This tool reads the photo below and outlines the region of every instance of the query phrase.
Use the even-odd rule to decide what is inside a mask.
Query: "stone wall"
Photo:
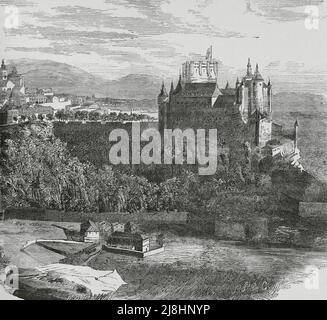
[[[71,122],[67,123],[63,122],[54,122],[54,135],[62,141],[67,143],[67,146],[71,153],[82,161],[88,161],[99,167],[110,164],[109,159],[109,153],[111,146],[115,144],[115,142],[109,142],[109,134],[115,129],[122,129],[126,130],[131,138],[132,129],[132,123],[108,122],[104,124],[97,122],[88,122],[84,124],[80,122]],[[141,122],[141,133],[145,130],[151,128],[158,129],[158,122]],[[130,140],[130,148],[131,146],[131,139]]]
[[[231,219],[219,220],[215,221],[215,237],[219,239],[225,240],[244,241],[263,241],[267,239],[269,235],[268,224],[268,218],[255,218],[253,219]]]
[[[48,221],[63,222],[81,222],[85,220],[91,220],[97,222],[107,221],[108,222],[119,222],[123,223],[132,222],[139,223],[146,222],[169,223],[182,224],[186,224],[188,220],[188,212],[143,212],[131,214],[127,213],[115,213],[111,212],[97,213],[92,213],[88,214],[79,212],[67,212],[55,210],[50,210],[43,208],[27,208],[7,208],[3,216],[4,220],[16,219],[23,220]]]

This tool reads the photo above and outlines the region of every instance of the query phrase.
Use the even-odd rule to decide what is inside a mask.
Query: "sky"
[[[178,73],[181,65],[184,61],[200,54],[205,54],[207,48],[212,44],[214,57],[222,61],[223,65],[233,73],[246,67],[247,58],[251,57],[254,65],[257,61],[266,74],[280,72],[284,74],[308,76],[319,73],[327,76],[327,4],[322,0],[138,0],[0,0],[0,21],[4,21],[0,33],[1,48],[0,56],[9,59],[29,58],[34,59],[45,59],[67,63],[109,80],[117,79],[132,73],[152,74],[164,78],[175,77]],[[305,22],[308,17],[307,6],[315,6],[319,11],[319,29],[308,29]],[[9,20],[14,9],[10,6],[17,6],[17,19]]]

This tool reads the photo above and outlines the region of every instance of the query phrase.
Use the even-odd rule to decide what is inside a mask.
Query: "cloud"
[[[319,5],[321,18],[327,8],[325,2],[317,0],[182,0],[2,0],[1,5],[15,4],[19,6],[20,18],[19,28],[3,31],[0,27],[0,40],[4,45],[0,52],[8,57],[21,58],[26,56],[41,59],[52,59],[59,62],[65,61],[90,72],[112,79],[132,73],[147,73],[170,77],[178,76],[178,71],[182,62],[191,57],[204,54],[209,45],[213,45],[215,57],[223,61],[224,65],[235,66],[230,70],[221,69],[222,77],[230,71],[234,82],[239,69],[244,67],[249,56],[261,66],[268,65],[267,72],[278,73],[280,66],[290,61],[307,64],[318,64],[321,70],[327,70],[325,37],[327,26],[327,21],[321,19],[319,31],[307,31],[304,26],[304,5]],[[288,67],[295,71],[295,65]]]
[[[132,39],[136,37],[136,35],[132,33],[128,32],[114,32],[116,31],[108,32],[99,30],[95,31],[82,31],[71,29],[67,29],[64,27],[56,27],[52,26],[46,27],[36,26],[25,24],[24,26],[18,29],[11,29],[7,31],[8,35],[27,35],[38,38],[42,37],[51,40],[59,40],[68,39],[72,40],[77,39],[81,41],[85,41],[90,40],[91,42],[101,40],[107,41],[108,40],[113,40]]]
[[[306,6],[315,5],[313,6],[318,6],[323,4],[324,0],[277,0],[273,1],[267,0],[247,0],[247,11],[255,13],[256,15],[265,17],[271,20],[275,20],[281,22],[304,20],[307,16],[303,9]]]
[[[36,4],[35,2],[28,0],[1,0],[0,5],[1,6],[12,6],[12,5],[20,7],[29,6],[35,6]]]

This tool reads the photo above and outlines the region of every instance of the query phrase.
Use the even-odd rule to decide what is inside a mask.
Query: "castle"
[[[164,82],[158,97],[159,129],[162,134],[164,129],[218,129],[218,142],[221,152],[230,157],[234,155],[238,157],[241,153],[259,153],[259,157],[282,155],[293,155],[298,152],[296,141],[297,133],[296,128],[293,139],[288,139],[282,135],[282,128],[273,122],[272,115],[272,84],[270,80],[266,83],[260,73],[258,63],[253,71],[250,59],[248,61],[246,73],[241,80],[237,79],[233,88],[227,83],[225,88],[219,88],[218,83],[218,62],[212,58],[212,46],[208,51],[204,61],[188,61],[183,64],[181,74],[175,88],[172,81],[169,93],[167,93]]]

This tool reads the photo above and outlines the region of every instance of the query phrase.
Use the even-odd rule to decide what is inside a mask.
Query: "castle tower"
[[[253,77],[252,68],[250,58],[248,58],[247,70],[246,79],[247,80],[251,80]]]
[[[264,80],[259,71],[259,68],[257,63],[256,65],[256,69],[253,80],[253,99],[254,109],[257,110],[261,113],[265,112],[264,111],[264,97],[263,90]]]
[[[164,82],[163,80],[161,90],[158,96],[158,105],[160,105],[163,103],[161,102],[166,102],[168,97],[168,96],[167,92],[165,88]]]
[[[174,94],[175,94],[181,91],[182,89],[182,78],[180,73],[179,78],[179,80],[177,85],[174,91],[173,90]]]
[[[238,76],[235,84],[236,94],[236,103],[239,104],[240,102],[240,87],[239,89],[240,84],[239,79]]]
[[[298,134],[299,126],[297,118],[294,125],[294,149],[297,150],[298,148]]]
[[[216,83],[218,76],[218,60],[213,59],[213,54],[212,45],[208,49],[204,58],[198,61],[190,60],[192,61],[186,61],[182,66],[182,83],[206,83],[210,82],[212,83]]]
[[[173,104],[174,85],[173,81],[171,81],[171,82],[171,85],[169,95],[167,99],[166,106],[166,119],[165,126],[166,128],[170,126],[171,124],[171,116]]]
[[[170,93],[169,91],[169,96],[171,96],[173,94],[174,90],[174,85],[172,80],[171,84]]]
[[[167,122],[167,111],[168,97],[169,97],[165,88],[164,82],[163,81],[161,90],[158,96],[158,108],[159,128],[159,132],[163,132],[163,129],[165,129]]]
[[[255,109],[254,107],[253,94],[253,75],[251,62],[249,57],[248,60],[247,67],[247,71],[242,81],[243,85],[243,87],[244,93],[243,91],[241,96],[241,94],[239,95],[240,103],[242,103],[244,112],[247,111],[248,115],[247,116],[249,119],[253,113]]]
[[[267,92],[268,108],[268,114],[270,115],[272,112],[272,85],[269,77]]]

